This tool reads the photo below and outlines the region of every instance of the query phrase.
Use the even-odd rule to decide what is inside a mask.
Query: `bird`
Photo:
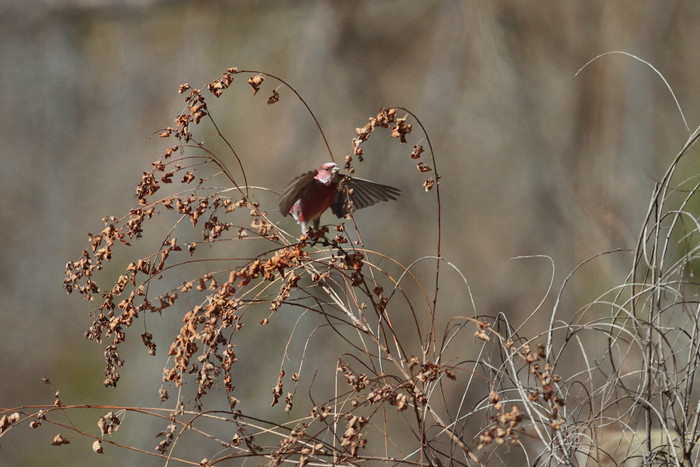
[[[330,207],[333,213],[339,218],[343,218],[355,210],[364,208],[383,201],[396,200],[400,193],[400,189],[366,180],[337,173],[341,170],[336,163],[330,162],[321,165],[318,169],[307,172],[295,178],[289,182],[280,195],[279,204],[280,211],[284,217],[291,214],[301,227],[302,234],[306,234],[308,229],[319,230],[321,215]]]

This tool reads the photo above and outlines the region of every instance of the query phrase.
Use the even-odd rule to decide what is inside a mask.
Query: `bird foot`
[[[326,247],[330,246],[334,246],[334,242],[330,240],[324,235],[320,236],[322,237],[316,237],[312,239],[311,247],[312,246],[314,246],[319,243],[323,246]]]
[[[309,240],[311,240],[311,245],[314,246],[318,243],[322,243],[324,247],[325,246],[329,246],[330,242],[326,236],[329,231],[327,226],[324,226],[317,230],[309,228],[304,236]]]

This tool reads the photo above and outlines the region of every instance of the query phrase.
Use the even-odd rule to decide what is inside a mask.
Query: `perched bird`
[[[333,213],[340,219],[352,211],[370,206],[382,201],[396,200],[400,193],[399,189],[366,180],[338,174],[340,168],[334,163],[330,162],[322,165],[316,170],[309,171],[292,180],[285,188],[280,196],[279,205],[280,212],[286,217],[290,213],[301,226],[302,233],[306,233],[309,227],[314,230],[319,230],[321,215],[330,207]]]

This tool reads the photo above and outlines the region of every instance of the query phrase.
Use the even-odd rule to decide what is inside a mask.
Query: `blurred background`
[[[160,406],[157,391],[166,351],[148,358],[140,342],[122,352],[127,361],[119,387],[109,391],[102,386],[103,347],[83,339],[92,306],[74,295],[67,297],[61,286],[64,266],[88,246],[86,232],[102,230],[102,216],[123,216],[135,202],[133,188],[169,144],[146,138],[173,123],[184,104],[177,85],[204,86],[230,67],[269,72],[292,84],[316,114],[338,162],[349,153],[354,132],[382,107],[403,106],[415,113],[429,132],[441,177],[443,253],[468,279],[476,310],[459,275],[445,268],[439,312],[444,316],[504,313],[515,326],[521,325],[543,299],[550,306],[565,277],[580,263],[603,251],[634,248],[653,188],[700,119],[700,28],[700,2],[661,0],[526,2],[512,0],[296,1],[10,0],[0,3],[0,276],[0,407],[53,404],[53,392],[40,378],[49,377],[64,403]],[[330,159],[312,118],[287,89],[281,88],[282,101],[270,107],[264,103],[276,83],[268,79],[261,94],[253,96],[242,75],[210,111],[246,166],[249,183],[281,190],[289,179]],[[378,133],[365,145],[366,163],[356,163],[356,175],[398,187],[404,192],[399,202],[383,204],[355,215],[368,248],[385,252],[404,264],[435,252],[435,192],[424,193],[423,180],[408,154],[423,136],[415,124],[407,146]],[[1,465],[94,465],[89,439],[77,438],[70,447],[49,447],[56,427],[31,431],[26,425],[0,439]],[[623,252],[601,257],[584,266],[566,290],[559,318],[566,319],[597,295],[623,282],[633,257]],[[683,110],[688,127],[665,83],[650,67],[622,54],[604,56],[577,73],[590,59],[608,51],[625,51],[649,62],[664,76]],[[150,464],[144,455],[112,450],[117,455],[100,457],[101,465]],[[542,331],[539,321],[526,322],[530,336]],[[531,255],[549,255],[556,268],[545,258],[511,259]],[[272,380],[261,391],[268,404]],[[83,425],[96,432],[93,415]],[[155,246],[138,244],[137,255]],[[159,319],[150,318],[149,325],[158,330]],[[287,218],[286,230],[297,231]]]

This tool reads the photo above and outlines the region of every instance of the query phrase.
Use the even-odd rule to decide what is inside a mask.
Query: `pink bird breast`
[[[322,183],[313,183],[303,197],[296,201],[296,202],[289,211],[298,223],[308,222],[321,216],[333,202],[336,194],[336,186],[330,179],[328,184]]]

